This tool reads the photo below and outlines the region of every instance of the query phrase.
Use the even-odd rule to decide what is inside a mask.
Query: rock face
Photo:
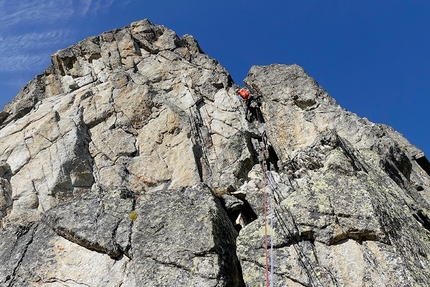
[[[265,230],[274,247],[267,258],[273,270],[273,286],[430,286],[430,164],[423,153],[390,127],[373,123],[343,109],[298,65],[253,66],[244,82],[253,95],[261,95],[261,106],[253,110],[254,120],[250,123],[245,120],[245,108],[235,95],[236,85],[223,67],[203,52],[192,36],[186,35],[180,38],[171,30],[143,20],[124,28],[93,37],[52,55],[52,64],[44,73],[28,83],[0,115],[0,220],[0,255],[4,263],[0,267],[0,286],[264,286],[266,278]]]

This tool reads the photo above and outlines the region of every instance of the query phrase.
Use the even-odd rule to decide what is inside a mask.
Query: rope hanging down
[[[259,150],[264,180],[264,190],[263,188],[264,200],[263,206],[264,212],[264,238],[266,267],[266,287],[274,287],[274,263],[273,248],[274,243],[273,228],[274,216],[276,216],[280,228],[285,234],[295,241],[294,248],[298,256],[299,261],[308,275],[310,286],[323,286],[318,278],[318,274],[302,249],[296,236],[294,235],[295,231],[300,235],[300,230],[296,224],[292,213],[286,206],[279,205],[280,210],[275,211],[274,206],[274,199],[279,204],[284,199],[282,193],[278,189],[274,182],[270,168],[266,172],[266,160],[264,151],[268,150],[267,147],[267,140],[263,130],[262,121],[259,108],[255,106],[255,115],[259,123],[260,128],[259,131],[263,146],[262,148],[259,142]],[[266,187],[269,186],[270,203],[269,201],[270,217],[270,253],[268,247],[268,239],[269,235],[267,231],[267,202]],[[282,217],[279,213],[280,211],[287,215],[291,218],[293,230],[290,229]],[[329,275],[335,284],[338,287],[338,283],[334,276],[327,270]],[[289,178],[288,179],[290,185],[295,191],[295,188]],[[252,88],[260,95],[258,88],[254,86]],[[270,278],[269,275],[269,259],[270,261]],[[275,193],[277,194],[278,200],[274,197]],[[260,96],[254,99],[257,100]]]
[[[266,162],[264,152],[267,148],[265,136],[261,128],[260,133],[261,140],[263,144],[264,150],[260,145],[260,155],[264,181],[263,194],[264,197],[263,202],[264,224],[264,244],[265,248],[266,270],[266,287],[273,287],[274,279],[274,273],[273,250],[273,192],[270,184],[269,189],[270,201],[269,205],[270,211],[270,256],[269,254],[268,245],[267,218],[267,196],[266,189],[267,185]],[[256,109],[256,113],[259,124],[262,125],[260,114],[258,109]],[[270,278],[269,275],[269,257],[270,259]]]
[[[266,171],[266,159],[264,155],[264,151],[267,150],[267,141],[264,133],[262,129],[260,129],[260,136],[262,141],[263,147],[259,146],[260,153],[260,157],[262,160],[262,165],[264,180],[264,226],[265,224],[264,233],[264,240],[266,256],[266,287],[274,287],[274,267],[273,244],[274,240],[273,231],[273,225],[275,213],[274,206],[274,193],[277,191],[270,171]],[[293,244],[293,246],[303,267],[306,271],[309,277],[310,286],[322,287],[321,282],[319,282],[317,273],[312,266],[307,257],[301,249],[297,240],[297,244]],[[268,249],[268,238],[269,236],[267,230],[267,206],[266,187],[269,187],[270,203],[269,201],[270,217],[270,253]],[[281,221],[280,224],[281,229],[288,234],[291,238],[295,238],[292,231],[288,227],[286,223],[282,219],[282,215],[278,214],[277,218]],[[280,206],[281,210],[292,218],[293,222],[293,226],[298,232],[299,230],[294,221],[291,211],[287,208],[286,210]],[[261,127],[262,123],[258,109],[257,114],[258,121]],[[280,200],[283,197],[279,191],[277,193]],[[269,275],[269,257],[270,259],[270,278]]]
[[[276,191],[272,174],[269,170],[266,170],[267,164],[264,152],[267,148],[267,140],[262,128],[262,122],[259,110],[257,108],[256,114],[260,127],[260,135],[263,147],[259,143],[259,149],[264,181],[264,187],[263,191],[264,195],[264,201],[263,205],[264,213],[264,239],[266,263],[266,287],[274,287],[274,260],[273,251],[274,243],[273,226],[275,213],[274,206],[274,194]],[[299,260],[308,274],[311,287],[312,286],[322,286],[318,279],[317,273],[312,266],[307,257],[301,249],[297,241],[297,245],[293,244],[294,249],[298,255]],[[269,201],[270,223],[270,236],[267,231],[267,203],[266,188],[269,187]],[[292,232],[278,214],[277,218],[281,221],[281,227],[291,238],[295,238]],[[286,210],[280,206],[281,210],[290,216],[293,221],[293,226],[299,233],[299,230],[295,223],[291,211],[287,208]],[[277,194],[281,202],[282,197],[281,193],[278,191]],[[270,237],[270,253],[268,247],[268,237]],[[270,278],[269,275],[269,264],[270,266]],[[290,185],[294,188],[290,181]]]

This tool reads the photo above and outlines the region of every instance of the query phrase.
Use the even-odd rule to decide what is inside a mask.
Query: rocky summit
[[[87,39],[52,55],[52,65],[28,83],[0,114],[0,286],[96,286],[269,286],[430,286],[430,164],[423,152],[390,127],[372,122],[344,109],[300,67],[295,65],[252,66],[243,84],[255,98],[246,116],[246,104],[236,96],[237,85],[219,62],[204,53],[191,35],[178,36],[171,30],[144,20]]]

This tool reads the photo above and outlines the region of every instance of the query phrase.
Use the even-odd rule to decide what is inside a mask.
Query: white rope
[[[273,191],[271,179],[271,172],[269,171],[270,176],[269,177],[270,200],[270,230],[271,228],[270,237],[270,283],[270,287],[273,287],[274,281],[274,258],[273,253],[274,237],[273,232],[274,234],[273,223],[274,214],[273,199]]]
[[[273,237],[274,239],[273,232],[274,234],[273,225],[273,216],[274,212],[273,203],[273,183],[272,172],[270,171],[268,172],[269,176],[269,180],[270,196],[270,287],[273,287],[273,284],[275,280],[274,264],[273,253]]]
[[[270,250],[269,254],[270,266],[270,271],[269,286],[272,287],[274,286],[274,260],[273,251],[274,239],[273,232],[274,234],[273,225],[273,217],[274,213],[273,202],[273,187],[271,179],[271,173],[270,171],[265,171],[267,172],[263,175],[264,177],[269,179],[269,189],[270,195],[269,193],[270,199],[269,203],[270,215]],[[263,165],[266,165],[266,161],[264,151],[267,149],[265,136],[263,132],[263,128],[261,128],[260,131],[260,136],[263,143],[264,150],[260,148],[261,153],[263,153],[259,155],[262,156],[262,161]],[[260,126],[262,126],[262,125],[258,111],[257,110],[257,115]],[[265,169],[263,167],[263,173]],[[268,173],[270,176],[267,176]]]

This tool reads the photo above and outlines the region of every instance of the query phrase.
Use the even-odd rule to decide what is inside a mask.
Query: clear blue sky
[[[0,107],[11,100],[26,83],[50,65],[50,54],[88,37],[116,28],[121,28],[134,21],[146,18],[156,24],[161,24],[175,31],[178,35],[191,34],[197,39],[205,52],[218,60],[228,69],[236,83],[241,84],[251,66],[255,64],[262,65],[274,63],[299,64],[345,108],[377,123],[384,123],[393,127],[430,156],[430,123],[427,116],[430,105],[430,1],[399,0],[383,1],[349,0],[330,1],[314,0],[268,0],[264,1],[226,0],[209,1],[199,0],[39,0],[0,1]]]

